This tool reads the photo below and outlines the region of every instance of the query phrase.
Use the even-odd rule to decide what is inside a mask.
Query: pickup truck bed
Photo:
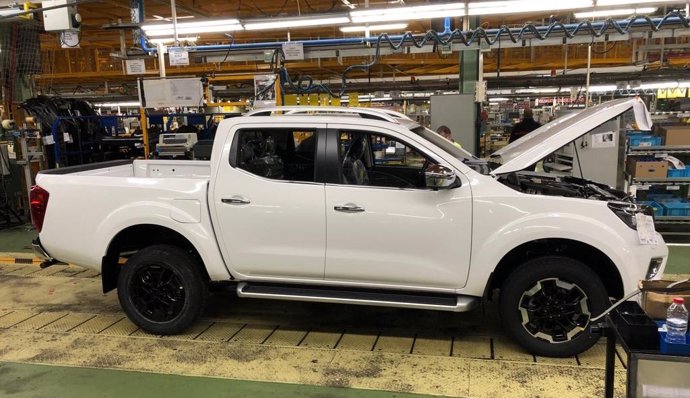
[[[149,160],[120,160],[108,162],[75,166],[43,171],[41,175],[62,175],[69,174],[73,176],[129,177],[144,178],[187,178],[204,179],[208,180],[210,177],[210,161],[199,161]]]
[[[196,245],[195,239],[204,247],[202,256],[211,264],[207,274],[214,279],[226,280],[230,277],[219,252],[208,212],[207,193],[211,170],[210,161],[138,160],[129,160],[70,167],[40,172],[36,182],[47,191],[54,200],[49,200],[45,221],[40,236],[44,249],[55,259],[68,259],[71,263],[92,268],[99,267],[110,244],[117,239],[119,234],[131,233],[131,220],[136,217],[138,225],[161,225],[173,231],[180,231],[181,224],[185,224],[187,239]],[[75,246],[75,241],[92,243]]]

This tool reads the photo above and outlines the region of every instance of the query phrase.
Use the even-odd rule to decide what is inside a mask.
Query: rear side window
[[[317,135],[315,130],[271,129],[252,129],[238,131],[233,150],[236,159],[235,163],[237,167],[261,177],[278,180],[308,182],[315,182],[315,159]]]

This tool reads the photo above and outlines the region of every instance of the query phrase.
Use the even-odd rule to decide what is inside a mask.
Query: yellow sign
[[[359,101],[359,94],[357,93],[351,93],[347,95],[349,100],[348,105],[350,107],[358,107],[360,106]]]
[[[296,94],[292,94],[290,95],[285,95],[284,98],[284,105],[287,106],[293,106],[297,105],[298,96]]]
[[[320,94],[319,97],[319,105],[322,106],[329,106],[330,102],[330,96],[326,94]]]
[[[666,89],[657,89],[657,99],[669,99],[682,98],[686,98],[688,93],[688,88],[670,88]]]

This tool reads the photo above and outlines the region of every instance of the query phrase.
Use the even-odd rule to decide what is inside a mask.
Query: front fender
[[[550,239],[564,239],[577,241],[593,247],[604,253],[614,263],[622,278],[626,292],[632,288],[629,281],[637,279],[640,271],[637,266],[638,262],[634,257],[633,245],[637,245],[635,231],[627,227],[611,213],[602,213],[599,218],[590,214],[586,215],[567,213],[550,213],[528,214],[513,221],[473,242],[472,262],[466,288],[460,291],[464,294],[483,295],[486,285],[495,269],[503,257],[518,246],[537,240]]]

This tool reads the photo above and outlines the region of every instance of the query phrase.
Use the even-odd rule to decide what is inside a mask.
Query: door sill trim
[[[365,289],[334,287],[328,287],[321,285],[301,285],[270,283],[254,283],[242,282],[237,285],[237,293],[239,297],[250,298],[258,298],[297,301],[319,302],[390,307],[425,309],[458,312],[465,312],[474,309],[480,301],[480,297],[410,291],[371,289]]]

